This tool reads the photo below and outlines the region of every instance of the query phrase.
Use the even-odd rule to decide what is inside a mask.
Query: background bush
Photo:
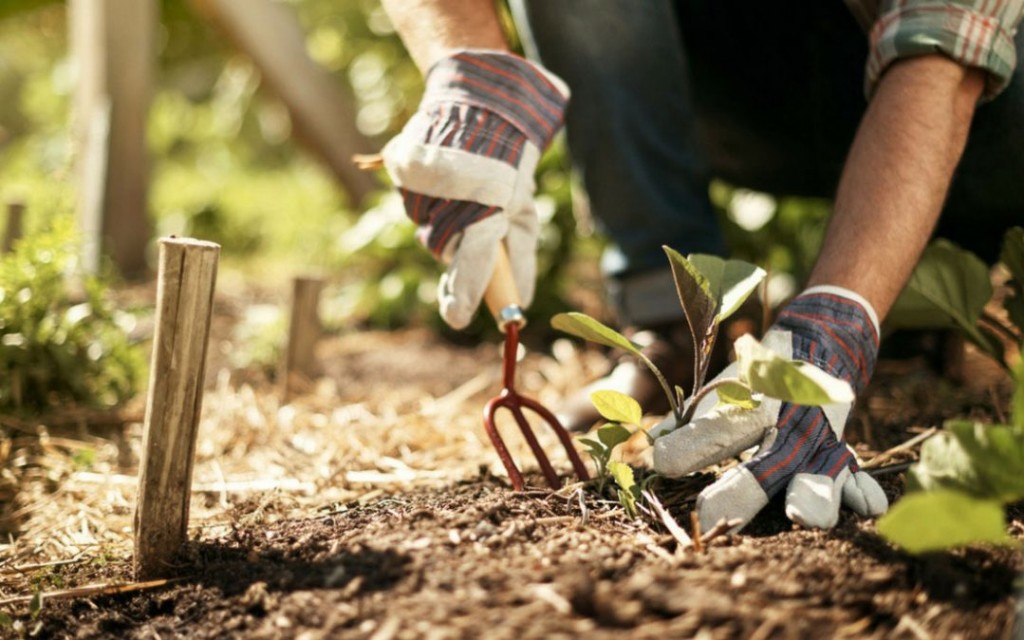
[[[70,219],[63,218],[56,221],[50,230],[34,234],[18,243],[12,253],[0,257],[0,381],[0,412],[35,412],[74,405],[98,407],[111,407],[125,402],[136,394],[143,380],[144,361],[139,347],[129,343],[128,332],[134,322],[133,316],[115,310],[107,297],[105,284],[97,278],[82,276],[79,266],[78,251]]]

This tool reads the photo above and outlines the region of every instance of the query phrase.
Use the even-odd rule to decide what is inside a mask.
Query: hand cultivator
[[[500,394],[489,401],[484,410],[484,427],[508,474],[514,489],[520,492],[524,487],[523,476],[513,460],[496,426],[495,417],[499,409],[505,408],[512,414],[530,448],[538,462],[549,486],[553,489],[561,488],[561,483],[549,459],[540,445],[524,413],[524,409],[529,409],[545,421],[558,436],[579,480],[589,480],[589,475],[572,442],[570,435],[551,412],[535,400],[521,395],[514,388],[519,331],[526,323],[508,256],[503,244],[499,244],[497,263],[484,297],[487,305],[505,336],[503,356],[503,388]],[[358,155],[353,156],[354,165],[363,170],[375,170],[384,166],[380,154]]]
[[[496,426],[495,419],[498,409],[505,408],[512,414],[534,456],[537,460],[549,486],[553,489],[561,488],[561,483],[546,454],[540,445],[524,413],[524,409],[528,409],[545,421],[558,437],[562,444],[579,480],[589,480],[589,475],[572,442],[570,435],[551,412],[537,401],[519,394],[515,389],[515,378],[519,330],[525,325],[525,318],[518,302],[518,293],[512,278],[508,258],[504,248],[500,247],[498,259],[490,284],[485,294],[485,300],[505,336],[503,355],[502,392],[488,402],[484,410],[484,427],[508,474],[514,489],[518,492],[524,488],[523,476],[513,460]]]

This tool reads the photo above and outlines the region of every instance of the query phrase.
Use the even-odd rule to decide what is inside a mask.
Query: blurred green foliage
[[[333,275],[336,287],[328,305],[333,325],[364,323],[388,328],[419,321],[439,325],[433,290],[441,268],[414,240],[412,225],[393,212],[381,213],[389,198],[384,192],[366,212],[354,210],[329,173],[292,142],[290,117],[280,101],[261,89],[259,72],[181,0],[161,0],[161,23],[158,38],[158,84],[152,103],[148,136],[152,157],[151,212],[158,235],[177,234],[220,242],[224,264],[261,264],[269,270],[320,268]],[[72,208],[76,194],[71,172],[70,122],[74,67],[68,55],[64,3],[42,0],[21,0],[0,12],[0,130],[0,196],[24,198],[28,207],[27,231],[44,227],[47,211]],[[379,146],[396,133],[417,107],[423,82],[377,0],[287,0],[305,30],[309,53],[356,99],[356,127]],[[558,145],[544,158],[538,178],[545,224],[540,260],[542,277],[533,312],[541,317],[565,308],[560,274],[576,245],[564,151]],[[468,333],[474,335],[491,323],[481,320]]]
[[[0,257],[0,380],[0,411],[40,411],[68,404],[108,407],[124,403],[136,393],[142,380],[144,363],[139,347],[129,343],[127,331],[134,322],[133,316],[115,310],[106,295],[107,286],[99,279],[82,275],[73,225],[69,217],[55,219],[52,229],[37,233],[16,243],[14,251]]]
[[[327,271],[334,281],[326,307],[331,325],[362,324],[386,327],[425,322],[440,328],[433,289],[441,269],[415,241],[411,224],[396,214],[396,206],[384,192],[364,211],[355,210],[330,174],[293,143],[290,116],[279,101],[261,88],[260,74],[246,57],[230,48],[220,33],[201,20],[183,0],[161,0],[157,85],[150,115],[148,136],[152,157],[151,213],[158,235],[179,234],[220,242],[223,262],[281,273],[312,268]],[[0,193],[0,197],[18,196],[28,204],[27,232],[44,227],[47,212],[72,208],[76,195],[71,173],[70,123],[74,68],[68,54],[64,3],[51,0],[20,0],[0,5]],[[396,133],[417,107],[423,82],[377,0],[285,0],[306,31],[308,51],[356,101],[355,126],[379,146]],[[735,256],[768,268],[783,294],[807,274],[829,209],[826,203],[796,199],[772,200],[772,215],[758,227],[736,223],[736,189],[718,184],[712,191]],[[542,327],[551,315],[567,309],[566,272],[573,260],[595,258],[601,239],[581,239],[572,216],[568,162],[561,139],[543,157],[537,179],[542,227],[538,290],[530,312]],[[492,324],[482,317],[465,333],[474,337]]]

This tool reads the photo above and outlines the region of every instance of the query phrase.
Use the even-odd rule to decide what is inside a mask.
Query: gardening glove
[[[843,440],[843,431],[853,402],[813,407],[801,406],[765,397],[755,410],[717,403],[712,393],[696,408],[694,421],[675,430],[672,416],[651,431],[656,438],[653,453],[655,470],[667,476],[682,476],[737,454],[756,444],[760,447],[752,459],[731,469],[698,496],[697,507],[702,529],[707,530],[723,519],[741,521],[736,529],[742,528],[778,493],[786,488],[786,516],[803,526],[828,529],[836,525],[841,503],[863,516],[878,516],[888,509],[888,499],[873,477],[860,470],[855,455]],[[837,287],[823,286],[810,288],[787,305],[761,343],[786,359],[805,361],[850,384],[856,394],[863,390],[870,378],[878,353],[878,318],[869,303],[854,292]],[[735,377],[736,364],[732,364],[721,376]]]
[[[489,50],[463,50],[439,61],[428,71],[424,94],[416,114],[382,152],[385,167],[401,193],[408,216],[418,225],[418,238],[447,268],[438,285],[440,314],[451,327],[461,329],[468,325],[481,301],[496,264],[498,244],[504,241],[522,305],[529,306],[535,289],[538,224],[533,198],[535,189],[534,174],[540,156],[560,126],[570,91],[562,80],[541,67],[515,55]]]

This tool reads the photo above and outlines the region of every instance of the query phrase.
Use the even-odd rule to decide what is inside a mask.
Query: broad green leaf
[[[1013,427],[1002,425],[989,425],[968,421],[948,421],[945,426],[946,432],[938,434],[922,445],[920,461],[911,468],[908,477],[908,488],[929,490],[952,489],[982,497],[1009,502],[1024,498],[1024,432]]]
[[[689,256],[689,261],[708,281],[711,293],[717,304],[719,322],[723,321],[734,313],[766,277],[766,272],[755,265],[739,260],[728,260],[708,254],[694,254]]]
[[[710,356],[717,334],[719,323],[716,298],[707,279],[691,262],[670,247],[662,247],[668,256],[679,298],[690,329],[697,359],[695,368],[694,391],[702,386],[710,363]]]
[[[1012,276],[1009,288],[1011,295],[1006,298],[1003,303],[1011,321],[1020,329],[1024,329],[1024,228],[1014,227],[1008,231],[1004,236],[1000,258],[1000,262],[1005,266]]]
[[[933,491],[946,489],[979,495],[985,493],[972,460],[956,438],[950,432],[942,432],[926,441],[921,448],[920,461],[912,466],[908,472],[907,486],[910,491]]]
[[[585,314],[576,312],[558,314],[551,319],[551,326],[556,329],[595,343],[614,348],[619,348],[634,354],[640,354],[641,347],[607,326]]]
[[[937,240],[926,249],[907,286],[887,320],[892,328],[923,328],[949,326],[950,321],[961,330],[970,341],[999,361],[1001,349],[977,329],[977,322],[992,293],[988,267],[976,256],[945,240]]]
[[[953,490],[938,491],[908,494],[898,501],[889,512],[878,521],[877,528],[881,535],[913,554],[981,543],[1008,544],[1013,541],[1006,533],[1005,519],[1002,506],[998,501],[981,499]]]
[[[630,396],[614,390],[601,390],[593,392],[590,396],[591,401],[600,414],[608,421],[629,424],[639,425],[642,419],[642,410],[638,402]]]
[[[598,439],[610,450],[626,441],[632,436],[631,432],[620,424],[612,423],[600,427],[597,431]]]
[[[1014,227],[1007,231],[1003,239],[1003,243],[1000,255],[1000,261],[1007,269],[1013,278],[1024,285],[1024,228],[1020,227]]]
[[[608,463],[608,471],[612,476],[619,488],[618,494],[620,501],[627,512],[631,517],[635,517],[637,513],[636,506],[636,500],[639,490],[636,484],[633,469],[628,465],[621,462],[614,461]]]
[[[834,377],[808,363],[784,359],[748,334],[740,337],[734,343],[740,379],[746,381],[752,390],[770,397],[802,405],[815,406],[843,402],[854,402],[854,393],[849,383]]]
[[[726,404],[734,405],[749,409],[753,409],[759,406],[760,402],[753,398],[751,388],[738,381],[727,382],[715,387],[715,391],[718,395],[719,401]]]
[[[1007,503],[1024,498],[1024,433],[1012,427],[1001,425],[985,425],[977,422],[959,421],[951,421],[944,426],[950,431],[967,454],[976,470],[976,474],[982,482],[983,496],[999,499]]]

